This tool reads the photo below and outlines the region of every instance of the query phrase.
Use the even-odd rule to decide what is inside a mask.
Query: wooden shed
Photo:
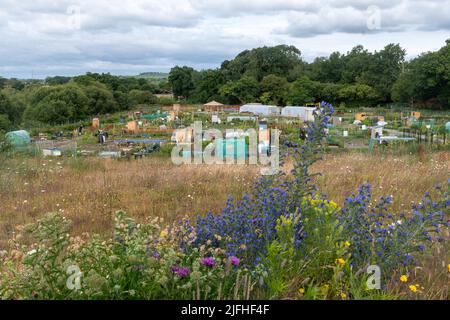
[[[139,128],[138,121],[134,120],[135,121],[129,121],[127,124],[127,132],[131,134],[137,134],[139,132]]]

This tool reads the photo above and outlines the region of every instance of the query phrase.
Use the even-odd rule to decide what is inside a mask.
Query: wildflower
[[[213,267],[215,264],[215,259],[212,257],[205,257],[201,259],[201,264],[202,264],[206,266]]]
[[[346,262],[343,258],[339,258],[337,259],[336,260],[336,264],[342,266],[344,266]]]
[[[342,300],[346,300],[347,299],[347,295],[346,294],[342,292],[340,295],[342,299]]]
[[[336,205],[338,204],[333,201],[330,201],[329,204],[332,209],[336,209],[338,206]]]
[[[417,291],[417,286],[415,285],[410,285],[409,288],[413,293],[416,293]]]
[[[450,273],[450,264],[448,264],[447,267],[448,272]]]
[[[160,233],[160,238],[164,238],[167,237],[168,233],[168,231],[166,230],[162,230]]]
[[[234,256],[231,256],[230,259],[231,264],[235,266],[238,266],[240,262],[240,259]]]
[[[403,282],[407,282],[408,281],[408,277],[406,275],[402,275],[400,278],[400,281]]]
[[[171,269],[171,271],[175,274],[180,277],[187,277],[189,275],[190,271],[190,269],[188,268],[182,268],[175,266],[174,265]]]
[[[344,246],[346,248],[347,248],[351,245],[349,241],[345,241]]]
[[[299,288],[298,291],[300,295],[303,295],[305,293],[305,289],[303,288]]]

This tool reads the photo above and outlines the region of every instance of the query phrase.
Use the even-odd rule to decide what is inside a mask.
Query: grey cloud
[[[364,34],[386,32],[396,32],[410,30],[421,30],[432,31],[445,29],[450,30],[450,23],[448,17],[450,13],[450,1],[446,0],[423,1],[417,0],[385,1],[364,1],[337,0],[331,1],[316,13],[291,13],[288,19],[289,25],[285,28],[277,32],[284,32],[295,37],[312,37],[325,34],[331,34],[339,32],[348,33],[357,33]],[[379,21],[379,27],[372,24],[375,21]]]
[[[312,60],[316,52],[324,53],[337,50],[338,42],[332,46],[324,45],[323,39],[333,40],[338,37],[350,47],[360,43],[362,34],[377,47],[386,44],[387,40],[378,35],[404,34],[413,39],[416,32],[433,32],[450,29],[450,0],[433,1],[411,0],[262,0],[162,0],[61,0],[57,1],[45,0],[0,0],[0,76],[30,76],[31,70],[42,76],[53,74],[77,74],[89,71],[120,73],[127,74],[152,70],[166,71],[175,64],[184,64],[199,68],[217,67],[224,59],[230,59],[242,50],[264,45],[295,44]],[[372,30],[367,29],[367,19],[370,14],[366,9],[373,4],[380,9],[382,29]],[[67,10],[72,5],[80,6],[80,29],[71,27]],[[426,51],[439,44],[421,44],[412,42],[415,51]]]

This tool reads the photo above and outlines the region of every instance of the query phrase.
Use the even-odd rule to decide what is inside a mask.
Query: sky
[[[230,59],[245,49],[282,44],[294,45],[301,50],[303,59],[309,62],[318,56],[326,56],[335,51],[346,52],[360,44],[371,51],[380,50],[389,43],[399,43],[407,52],[408,60],[423,52],[439,50],[450,37],[450,0],[234,0],[44,0],[0,0],[0,77],[37,78],[58,75],[70,76],[92,72],[108,72],[119,75],[133,75],[150,71],[168,72],[174,65],[186,65],[199,69],[218,68],[223,60]]]

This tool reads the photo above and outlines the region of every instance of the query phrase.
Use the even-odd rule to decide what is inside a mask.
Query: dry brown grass
[[[392,195],[394,199],[393,208],[398,212],[410,209],[411,202],[420,200],[424,193],[432,190],[435,185],[445,183],[450,176],[450,167],[449,152],[446,151],[427,155],[424,162],[419,161],[418,155],[408,156],[391,156],[379,157],[355,152],[336,155],[326,155],[325,160],[317,163],[313,166],[312,171],[324,173],[317,180],[318,188],[329,194],[330,198],[342,205],[346,197],[357,191],[358,186],[365,182],[369,182],[372,186],[373,200],[378,199],[382,196]]]
[[[224,205],[228,195],[238,197],[247,191],[252,182],[259,174],[258,168],[251,166],[173,166],[168,159],[151,158],[135,161],[102,160],[94,158],[82,159],[46,159],[27,158],[9,160],[0,164],[0,201],[2,208],[0,219],[0,243],[11,237],[15,225],[32,222],[47,212],[61,211],[74,222],[74,233],[89,232],[105,233],[111,230],[112,213],[121,209],[138,219],[151,216],[160,216],[170,221],[182,215],[204,214],[208,211],[218,212]],[[341,203],[364,181],[369,181],[373,187],[374,199],[382,195],[394,195],[394,208],[401,211],[409,209],[411,201],[418,201],[424,192],[432,189],[435,184],[445,182],[450,172],[448,151],[427,156],[427,162],[419,162],[417,156],[387,157],[382,159],[358,153],[331,155],[327,155],[325,160],[314,165],[313,170],[323,172],[323,176],[318,179],[318,186],[334,200]]]
[[[93,232],[104,233],[111,229],[112,214],[119,209],[125,210],[132,216],[139,219],[150,216],[159,216],[169,220],[185,214],[202,214],[208,211],[218,211],[223,207],[228,195],[238,196],[244,193],[258,173],[257,168],[244,166],[173,166],[169,160],[159,159],[145,159],[138,161],[103,160],[91,158],[61,160],[36,159],[14,160],[3,164],[1,173],[0,195],[2,206],[2,211],[0,219],[0,240],[5,240],[10,237],[15,225],[31,222],[48,212],[61,211],[74,222],[74,233]]]

